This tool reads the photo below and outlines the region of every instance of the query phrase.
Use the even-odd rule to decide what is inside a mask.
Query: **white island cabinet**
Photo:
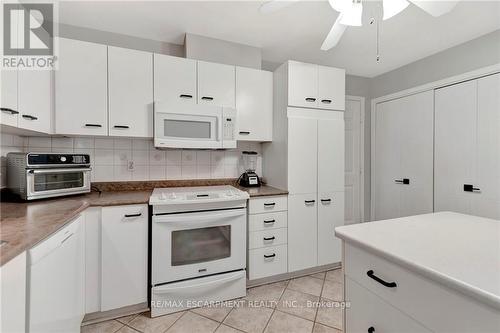
[[[500,332],[500,221],[449,212],[442,212],[340,227],[335,229],[336,236],[344,241],[345,300],[351,302],[345,317],[345,332],[489,332]]]

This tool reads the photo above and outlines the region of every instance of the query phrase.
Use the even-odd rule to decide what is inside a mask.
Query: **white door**
[[[152,137],[153,133],[153,63],[152,53],[108,46],[108,92],[109,114],[109,135],[114,136],[143,137]]]
[[[56,126],[55,130],[56,134],[84,135],[108,135],[107,92],[107,46],[88,42],[59,38],[59,46],[58,69],[56,73]]]
[[[53,105],[53,72],[50,70],[21,70],[18,74],[18,101],[19,113],[18,127],[39,132],[48,133],[52,133]]]
[[[188,103],[197,103],[197,98],[196,92],[197,86],[197,64],[196,60],[157,54],[154,54],[154,98],[156,102],[163,102],[178,101]]]
[[[343,112],[328,112],[328,118],[318,120],[317,140],[318,150],[317,156],[318,176],[317,180],[318,184],[318,192],[323,193],[337,191],[343,191],[345,186],[345,175],[344,171],[345,165],[344,159],[345,145],[345,133],[344,116]],[[305,161],[307,164],[311,161]]]
[[[238,114],[237,119],[237,140],[254,141],[272,141],[273,113],[273,73],[271,72],[248,68],[240,67],[236,67],[236,109]]]
[[[318,65],[311,64],[292,61],[289,61],[288,75],[288,105],[297,107],[316,108],[318,104]]]
[[[27,273],[26,250],[0,267],[0,286],[1,290],[0,295],[0,331],[5,332],[26,332],[26,285]]]
[[[344,115],[345,129],[345,224],[361,223],[361,196],[364,195],[360,192],[361,176],[361,169],[360,158],[362,153],[361,148],[361,124],[362,100],[358,99],[353,99],[347,98]]]
[[[318,239],[317,243],[318,251],[318,265],[323,265],[340,262],[342,260],[341,241],[339,238],[335,237],[334,232],[335,227],[344,225],[344,192],[320,193],[318,195]]]
[[[474,183],[475,187],[480,188],[480,192],[474,193],[467,193],[473,198],[471,211],[473,215],[481,216],[496,219],[500,219],[500,92],[500,74],[480,78],[477,82],[477,106],[478,110],[477,115],[477,141],[476,154],[474,160],[476,160],[476,174]]]
[[[202,61],[198,61],[198,104],[207,104],[235,108],[235,66],[206,62]]]
[[[345,110],[345,70],[342,69],[324,66],[318,66],[318,107],[322,109],[341,110]]]
[[[102,211],[102,224],[101,247],[102,251],[101,268],[101,311],[105,311],[131,305],[147,302],[148,225],[148,210],[146,205],[132,205],[128,206],[104,207]]]
[[[471,213],[471,201],[473,193],[464,193],[464,184],[474,185],[476,173],[475,169],[477,126],[477,79],[435,90],[435,119],[434,188],[434,211],[453,211],[463,213]]]
[[[18,70],[1,70],[1,93],[0,97],[1,101],[0,124],[18,127],[18,118],[19,117],[17,93],[18,93]]]
[[[317,266],[318,251],[317,244],[318,235],[317,210],[317,193],[311,194],[289,195],[288,200],[288,271],[291,272]]]
[[[288,189],[290,194],[317,193],[317,171],[318,173],[317,163],[318,159],[317,154],[317,120],[312,118],[288,117]]]

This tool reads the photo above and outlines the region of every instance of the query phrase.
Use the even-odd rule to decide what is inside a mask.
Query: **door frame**
[[[365,157],[364,158],[365,147],[364,143],[365,137],[365,97],[359,96],[350,95],[346,95],[346,100],[354,101],[358,101],[361,105],[360,112],[360,119],[359,150],[359,159],[360,163],[359,168],[359,203],[360,223],[365,222],[365,212],[364,208],[365,202]]]
[[[376,117],[376,110],[377,104],[412,95],[431,90],[436,90],[436,89],[470,80],[478,79],[482,77],[498,73],[500,73],[500,63],[497,63],[490,66],[483,67],[475,70],[452,76],[439,80],[435,81],[386,95],[371,99],[370,108],[370,127],[371,131],[370,138],[371,153],[370,158],[370,182],[371,186],[370,193],[370,222],[374,217],[375,180],[376,171],[374,162],[376,158],[376,125],[375,121]]]

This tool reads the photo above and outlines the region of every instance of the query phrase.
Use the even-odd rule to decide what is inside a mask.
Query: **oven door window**
[[[231,225],[220,226],[194,229],[172,231],[172,266],[177,266],[193,264],[211,261],[231,257]]]
[[[76,172],[52,173],[40,173],[34,175],[34,191],[37,192],[75,188],[84,187],[84,173],[80,171]]]

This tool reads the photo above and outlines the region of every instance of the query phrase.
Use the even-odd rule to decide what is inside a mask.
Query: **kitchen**
[[[54,68],[8,68],[9,62],[2,62],[1,117],[0,327],[2,332],[485,332],[500,332],[500,73],[500,3],[495,1],[331,1],[229,1],[225,2],[57,1],[48,6],[37,4],[1,3],[5,19],[3,59],[54,59]],[[47,44],[52,53],[28,48],[34,42]]]

